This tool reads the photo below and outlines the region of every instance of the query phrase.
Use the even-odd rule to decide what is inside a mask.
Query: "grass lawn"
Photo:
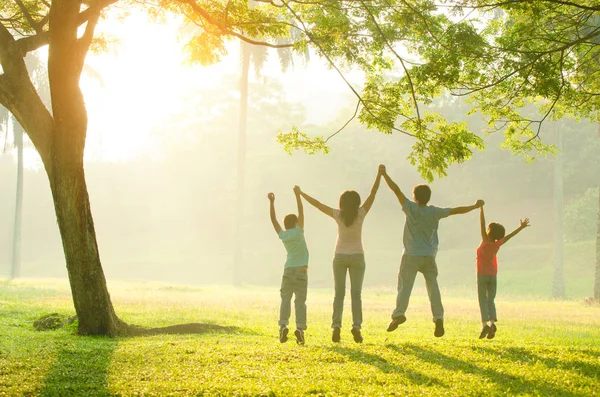
[[[127,323],[153,327],[193,322],[211,323],[237,327],[236,331],[190,335],[167,335],[125,338],[80,337],[69,327],[54,331],[36,332],[31,323],[41,315],[54,312],[73,316],[74,311],[67,282],[52,280],[0,281],[0,396],[171,396],[230,395],[269,396],[322,395],[391,396],[395,395],[458,396],[468,395],[587,396],[600,395],[600,306],[588,306],[576,301],[520,300],[513,296],[497,298],[499,318],[497,337],[492,340],[479,340],[478,306],[474,296],[447,293],[443,296],[446,313],[446,336],[435,339],[425,290],[415,288],[407,316],[409,320],[393,333],[385,332],[395,298],[393,289],[366,289],[363,294],[364,317],[363,344],[354,343],[350,334],[351,323],[348,293],[341,344],[330,342],[331,290],[310,289],[308,303],[309,324],[305,346],[295,345],[293,334],[287,344],[279,344],[277,330],[279,297],[277,288],[194,287],[145,282],[108,282],[116,312]]]

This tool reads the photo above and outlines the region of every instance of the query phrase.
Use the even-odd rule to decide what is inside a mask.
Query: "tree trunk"
[[[600,183],[599,186],[598,193],[599,197],[598,210],[597,223],[596,246],[596,264],[595,268],[594,291],[594,298],[596,302],[600,302]],[[600,140],[600,123],[598,126],[598,137]]]
[[[76,0],[65,0],[52,3],[49,22],[50,28],[50,43],[48,55],[48,68],[54,124],[53,137],[50,152],[42,156],[49,180],[62,241],[75,309],[78,317],[79,333],[89,335],[116,335],[122,323],[115,315],[100,260],[95,231],[85,179],[83,159],[88,120],[83,96],[79,86],[79,81],[85,57],[93,36],[93,32],[100,10],[96,10],[94,19],[90,18],[82,36],[78,37],[78,25],[80,2]]]
[[[238,131],[237,177],[236,212],[236,227],[233,278],[233,283],[237,286],[241,285],[242,279],[241,274],[243,255],[242,227],[244,214],[244,200],[246,145],[247,118],[248,96],[248,80],[250,64],[250,45],[241,41],[242,71],[240,83],[240,107]]]
[[[17,183],[16,192],[15,213],[13,229],[12,263],[11,270],[11,277],[12,279],[20,277],[21,253],[21,239],[22,217],[23,187],[23,137],[24,131],[15,119],[13,126],[13,130],[15,142],[15,146],[17,147]]]
[[[562,133],[556,122],[554,124],[556,141],[556,145],[558,152],[555,158],[554,181],[554,216],[555,250],[554,273],[553,279],[552,294],[552,298],[565,298],[564,266],[563,262],[564,256],[563,252],[564,244],[564,238],[563,211],[564,207],[563,190],[562,137]]]

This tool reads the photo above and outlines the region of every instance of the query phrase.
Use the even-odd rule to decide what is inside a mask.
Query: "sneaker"
[[[341,335],[340,328],[333,328],[332,337],[332,341],[337,343],[340,342],[341,339]]]
[[[356,343],[362,343],[363,341],[363,337],[362,337],[360,329],[356,328],[352,328],[351,332]]]
[[[297,329],[294,334],[295,334],[297,344],[302,345],[304,345],[305,342],[304,333],[302,330]]]
[[[442,319],[437,319],[435,322],[435,327],[434,336],[437,337],[442,337],[445,333],[445,332]]]
[[[285,326],[280,328],[280,342],[283,343],[287,342],[288,338],[289,329]]]
[[[491,331],[491,327],[486,324],[482,329],[482,330],[479,336],[479,339],[482,339],[486,337]]]
[[[497,330],[497,328],[495,324],[492,324],[490,328],[490,331],[487,336],[487,339],[493,339]]]
[[[406,317],[403,315],[399,315],[401,316],[393,317],[387,329],[387,332],[391,332],[397,329],[399,325],[404,323],[406,321]]]

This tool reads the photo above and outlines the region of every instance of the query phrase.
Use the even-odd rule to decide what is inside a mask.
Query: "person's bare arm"
[[[478,201],[474,204],[470,206],[455,207],[450,209],[450,215],[465,214],[475,209],[480,207],[484,204],[484,200],[476,200]]]
[[[374,202],[378,189],[379,189],[382,172],[381,166],[380,166],[374,183],[371,190],[370,194],[365,201],[362,206],[364,209],[367,214]]]
[[[280,225],[277,220],[275,210],[274,203],[275,197],[273,193],[268,193],[268,198],[270,202],[270,217],[271,221],[276,233],[279,235],[279,233],[282,229]]]
[[[303,192],[302,192],[300,188],[297,189],[300,191],[300,195],[310,204],[325,214],[331,217],[333,217],[333,208],[327,206],[321,203],[307,194]]]
[[[520,220],[520,226],[517,228],[512,232],[506,236],[505,236],[503,240],[502,245],[504,244],[513,237],[526,227],[530,226],[528,217],[523,220]]]
[[[398,199],[399,203],[400,201],[401,206],[404,206],[404,203],[406,199],[406,197],[395,182],[391,179],[387,173],[386,168],[384,165],[380,165],[379,167],[381,175],[382,175],[385,180],[387,184],[394,193]]]
[[[303,229],[304,229],[304,218],[303,205],[302,200],[300,195],[301,191],[299,187],[300,186],[295,185],[293,190],[295,195],[297,204],[298,212],[298,226]]]
[[[486,229],[486,225],[483,204],[480,208],[480,229],[482,241],[489,241],[489,237],[488,237]]]

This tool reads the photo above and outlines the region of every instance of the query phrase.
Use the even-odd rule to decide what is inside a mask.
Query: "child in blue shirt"
[[[295,305],[296,327],[295,335],[298,344],[304,344],[305,340],[304,335],[306,328],[306,304],[308,277],[307,273],[308,267],[308,251],[304,235],[304,219],[303,208],[299,188],[294,188],[299,215],[291,214],[286,215],[284,219],[284,231],[276,219],[274,204],[275,197],[273,193],[267,194],[270,202],[270,217],[273,227],[286,248],[287,254],[280,291],[281,295],[280,316],[279,322],[280,330],[280,343],[286,343],[289,331],[287,327],[291,313],[291,299],[295,294]]]

